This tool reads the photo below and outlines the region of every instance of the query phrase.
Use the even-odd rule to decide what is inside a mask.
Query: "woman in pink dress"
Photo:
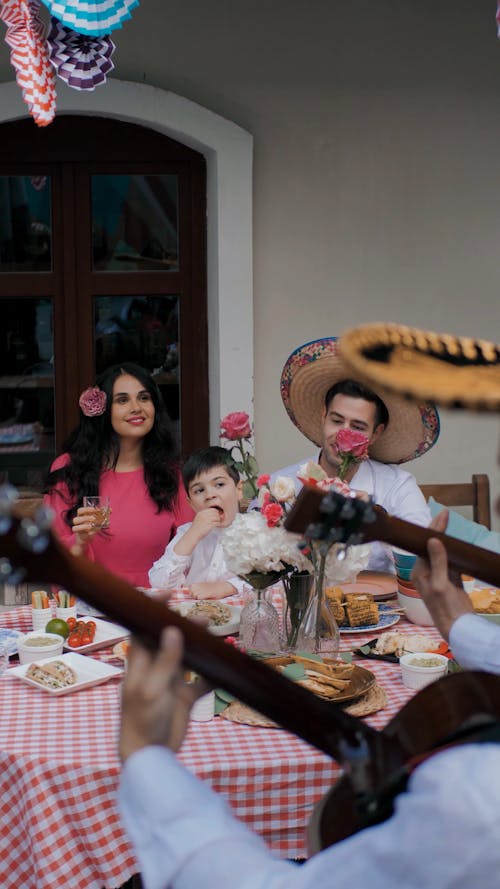
[[[148,570],[161,555],[178,526],[192,519],[193,512],[187,500],[180,477],[175,442],[161,394],[152,377],[137,364],[123,363],[109,368],[98,377],[95,386],[82,392],[79,402],[81,413],[79,426],[72,432],[50,470],[44,500],[56,513],[54,528],[61,540],[69,547],[78,544],[84,555],[137,586],[148,586]],[[94,509],[82,505],[85,496],[109,497],[111,510],[109,526],[103,529],[96,528]]]

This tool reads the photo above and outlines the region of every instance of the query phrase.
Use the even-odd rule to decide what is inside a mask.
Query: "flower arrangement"
[[[84,415],[88,417],[93,417],[100,416],[105,412],[107,400],[106,393],[98,387],[89,387],[82,392],[79,399],[79,405]]]
[[[243,497],[251,499],[257,495],[258,489],[256,482],[258,475],[258,465],[254,456],[248,448],[248,443],[252,437],[252,432],[249,415],[244,412],[234,412],[225,416],[220,422],[220,437],[234,443],[229,449],[233,458],[235,466],[243,479]],[[237,457],[232,453],[235,449],[237,453]]]

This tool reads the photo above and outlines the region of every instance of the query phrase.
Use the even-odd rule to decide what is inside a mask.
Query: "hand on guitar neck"
[[[444,638],[448,640],[452,625],[461,615],[473,612],[471,600],[463,588],[460,575],[449,568],[447,553],[443,544],[438,538],[430,538],[427,543],[428,560],[420,558],[416,563],[412,573],[412,580],[422,596],[431,614],[436,626]],[[442,533],[446,532],[449,515],[448,510],[444,510],[431,521],[430,528]]]

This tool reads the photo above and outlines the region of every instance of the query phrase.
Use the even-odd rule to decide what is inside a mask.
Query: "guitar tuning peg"
[[[23,567],[14,568],[14,567],[8,558],[0,558],[0,583],[8,583],[13,585],[17,585],[24,579],[26,572]]]
[[[40,527],[37,522],[30,518],[26,518],[21,521],[17,534],[17,539],[20,545],[25,549],[33,553],[39,554],[45,551],[49,543],[50,538],[47,532],[48,528]]]

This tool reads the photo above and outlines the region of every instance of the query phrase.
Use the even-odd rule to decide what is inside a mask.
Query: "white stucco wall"
[[[145,0],[116,37],[115,78],[169,90],[238,125],[253,136],[253,280],[254,398],[257,453],[262,470],[273,469],[307,453],[307,443],[289,423],[279,397],[279,374],[289,352],[301,342],[371,320],[386,320],[500,340],[498,244],[500,240],[498,150],[500,143],[500,44],[496,36],[495,5],[488,0],[444,0],[432,4],[406,0],[383,0],[363,6],[342,0],[256,0],[251,5],[241,0],[183,0],[182,5]],[[500,486],[496,462],[499,419],[445,415],[440,445],[412,466],[420,481],[461,480],[475,471],[488,471],[496,494]],[[228,375],[233,345],[230,329],[219,349],[221,377]],[[0,81],[12,80],[6,46],[0,47]],[[247,409],[248,395],[243,384],[241,401],[228,409]],[[232,375],[232,392],[238,400],[238,375]],[[75,94],[73,107],[84,107],[86,99]],[[237,303],[231,316],[238,327]]]

